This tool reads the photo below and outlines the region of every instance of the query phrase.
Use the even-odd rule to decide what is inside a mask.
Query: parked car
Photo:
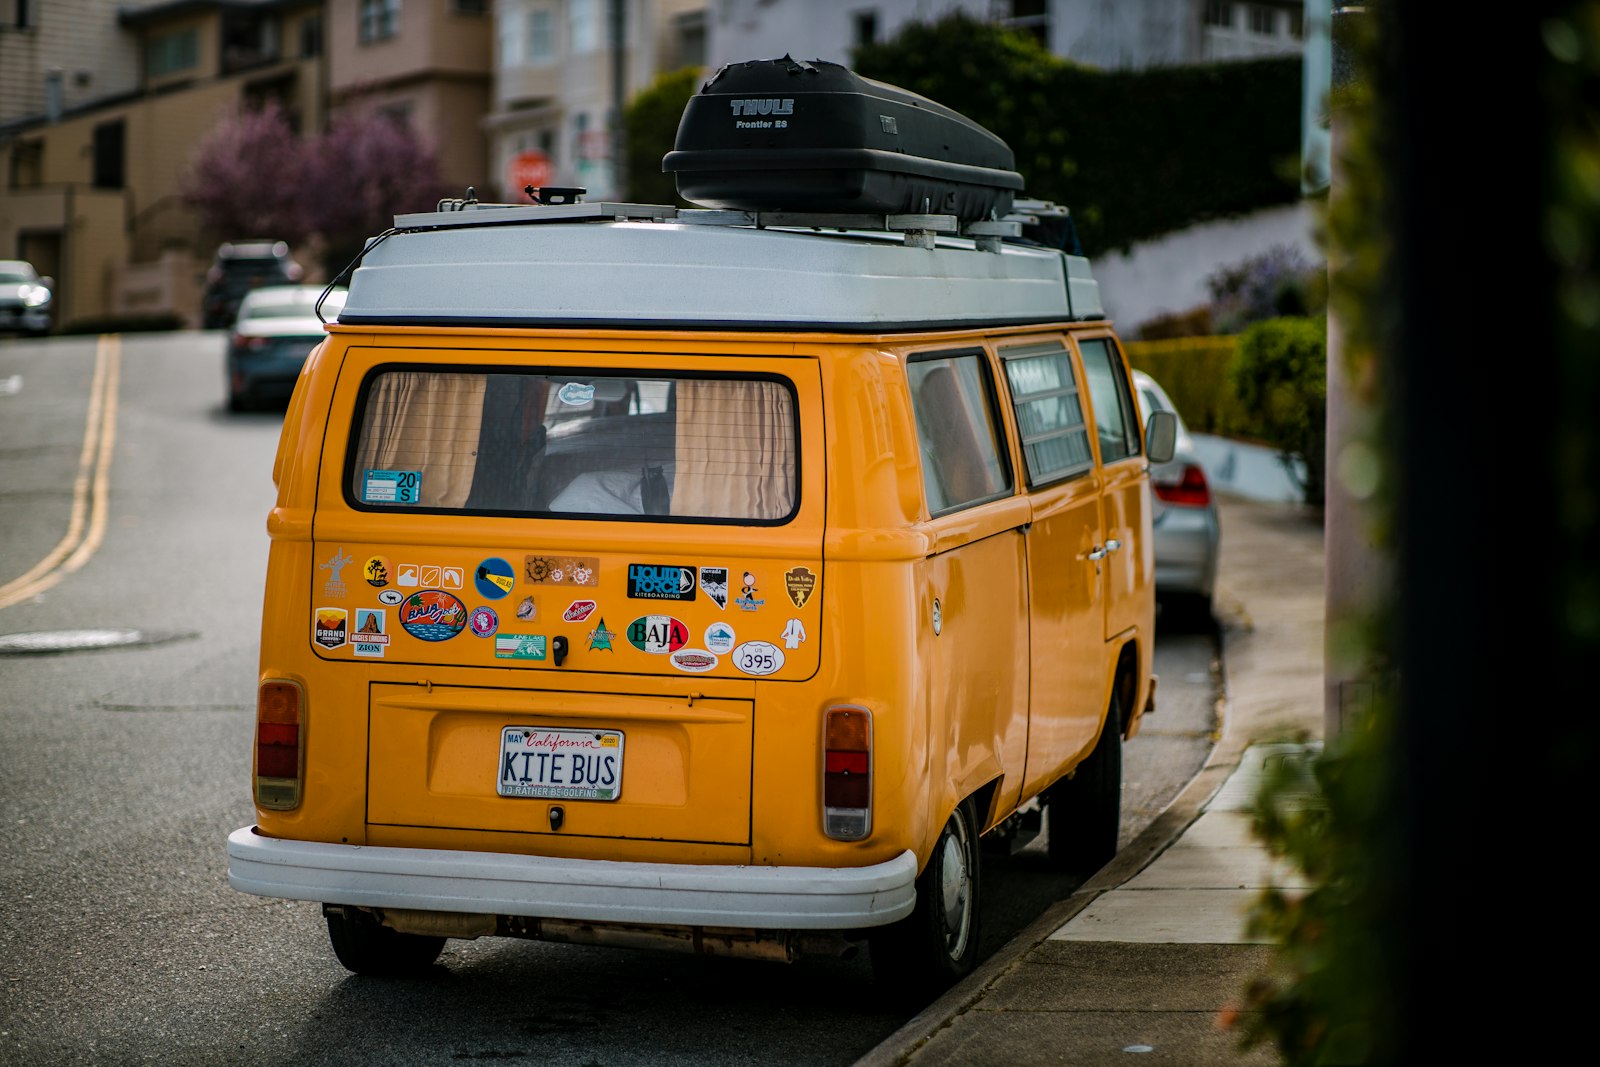
[[[1173,460],[1151,466],[1151,482],[1154,498],[1153,518],[1156,594],[1166,618],[1203,623],[1211,618],[1221,533],[1219,518],[1207,475],[1182,416],[1161,386],[1146,372],[1134,370],[1133,380],[1143,422],[1154,411],[1171,411],[1179,424]]]
[[[324,286],[291,285],[258,287],[243,295],[227,346],[225,358],[228,410],[239,411],[266,402],[281,403],[287,400],[308,354],[324,338],[323,319],[331,321],[343,305],[347,290],[340,288],[329,291],[318,318],[317,305],[324,291]]]
[[[52,326],[54,278],[40,276],[30,262],[22,260],[0,260],[0,332],[13,330],[32,335],[45,335]]]
[[[203,327],[209,329],[226,328],[232,325],[244,293],[261,286],[298,283],[303,275],[303,267],[291,257],[287,242],[270,240],[228,241],[219,246],[207,275],[202,297]]]

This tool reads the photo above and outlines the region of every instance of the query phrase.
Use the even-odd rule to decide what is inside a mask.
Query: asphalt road
[[[773,964],[504,940],[453,941],[427,980],[383,982],[352,977],[335,962],[316,905],[247,897],[227,887],[224,838],[252,820],[248,784],[270,474],[280,415],[223,413],[220,334],[126,334],[116,346],[85,338],[0,342],[0,945],[0,1064],[413,1065],[479,1060],[605,1064],[851,1064],[917,1010],[886,1003],[873,986],[866,958]],[[1204,762],[1216,723],[1215,643],[1208,632],[1158,634],[1159,709],[1125,751],[1124,842],[1150,822]],[[992,952],[1077,883],[1042,869],[1041,840],[1015,856],[986,856],[982,951]],[[6,653],[24,635],[81,631],[80,641],[138,643],[79,651]]]

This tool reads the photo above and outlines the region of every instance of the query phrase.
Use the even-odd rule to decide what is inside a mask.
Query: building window
[[[1226,28],[1231,28],[1233,24],[1233,4],[1227,0],[1206,0],[1203,18],[1205,25]]]
[[[1276,15],[1276,9],[1267,6],[1256,4],[1249,7],[1249,28],[1253,33],[1270,36],[1275,33]]]
[[[299,58],[307,59],[319,57],[323,50],[323,33],[322,18],[319,13],[305,18],[299,25]]]
[[[452,7],[454,11],[461,14],[482,16],[488,13],[488,0],[453,0]]]
[[[44,145],[43,140],[31,141],[20,140],[13,143],[11,151],[9,181],[10,187],[16,189],[36,187],[42,183],[43,169]]]
[[[555,12],[547,7],[537,7],[527,11],[527,40],[526,53],[528,62],[536,64],[547,63],[555,59],[557,54]]]
[[[1048,0],[1012,0],[1009,25],[1014,29],[1032,36],[1048,49],[1050,45],[1050,17]]]
[[[93,187],[104,189],[122,189],[125,183],[125,121],[119,120],[97,124],[93,130]]]
[[[599,21],[596,0],[572,0],[569,6],[569,26],[571,49],[572,54],[584,54],[596,51],[599,47]]]
[[[33,26],[33,0],[15,0],[14,15],[14,24],[17,29],[26,29]]]
[[[1304,8],[1297,6],[1289,9],[1289,28],[1291,37],[1298,40],[1304,37]]]
[[[147,43],[146,55],[147,77],[158,78],[195,68],[198,64],[198,32],[193,28],[153,37]]]
[[[703,9],[679,14],[673,18],[676,43],[676,65],[679,69],[686,67],[703,67],[706,62],[707,46],[706,13]]]
[[[876,10],[856,11],[852,17],[852,32],[853,44],[856,48],[877,43],[879,28],[878,16]]]
[[[364,44],[385,40],[394,36],[398,29],[400,0],[360,0],[359,11],[359,41]]]

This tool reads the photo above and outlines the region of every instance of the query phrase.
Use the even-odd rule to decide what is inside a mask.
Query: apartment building
[[[488,192],[501,202],[526,202],[524,186],[544,184],[585,188],[591,201],[622,196],[623,177],[614,165],[620,146],[615,118],[619,106],[663,72],[705,63],[705,0],[498,0],[496,7],[496,44],[494,106],[483,122],[490,140],[492,180]]]

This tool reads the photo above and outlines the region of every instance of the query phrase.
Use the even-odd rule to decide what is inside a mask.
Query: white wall
[[[1092,264],[1104,306],[1124,338],[1132,338],[1141,324],[1164,313],[1186,311],[1211,300],[1205,279],[1214,272],[1284,244],[1298,248],[1309,262],[1316,263],[1326,258],[1314,239],[1315,209],[1311,200],[1268,209],[1238,218],[1205,223],[1133,247],[1128,253],[1096,256]]]

